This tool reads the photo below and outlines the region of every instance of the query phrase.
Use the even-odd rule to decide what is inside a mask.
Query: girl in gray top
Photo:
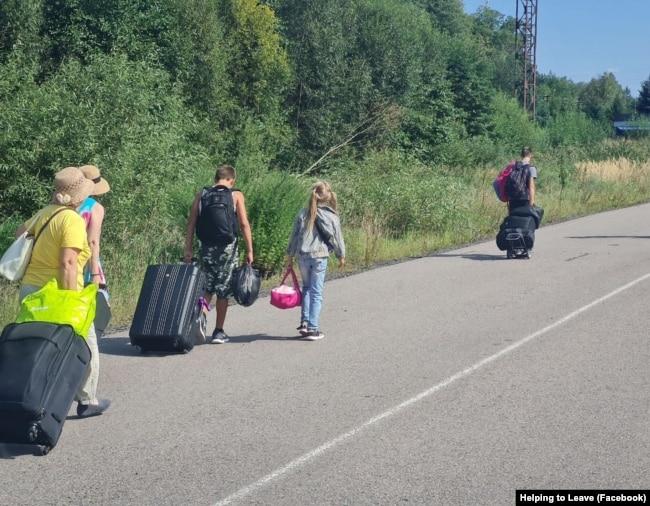
[[[293,267],[294,257],[297,257],[302,280],[302,304],[301,321],[298,329],[301,335],[308,340],[321,340],[324,336],[320,329],[319,320],[322,306],[323,290],[329,255],[333,251],[339,260],[339,269],[345,266],[345,247],[339,217],[336,210],[337,204],[336,195],[327,182],[318,182],[312,187],[307,207],[299,212],[295,221],[287,252],[287,268]]]

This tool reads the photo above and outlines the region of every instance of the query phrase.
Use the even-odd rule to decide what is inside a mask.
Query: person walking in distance
[[[231,165],[223,165],[216,170],[214,185],[198,192],[193,202],[187,226],[184,254],[184,261],[188,263],[192,262],[193,242],[195,231],[201,244],[201,264],[206,276],[206,291],[204,297],[208,303],[216,296],[216,325],[209,342],[221,345],[229,340],[224,328],[229,299],[232,295],[231,280],[233,272],[238,263],[238,239],[240,231],[243,236],[247,252],[246,261],[251,265],[254,260],[251,228],[248,220],[244,196],[242,192],[234,188],[236,180],[236,171]]]
[[[508,212],[509,216],[531,216],[535,222],[535,228],[539,228],[541,222],[544,214],[544,210],[536,204],[536,181],[538,174],[537,168],[533,164],[533,155],[532,150],[528,147],[523,147],[521,153],[521,160],[517,161],[513,169],[508,178],[506,185],[506,190],[509,197],[508,208]]]
[[[323,293],[329,255],[333,251],[339,260],[339,269],[345,266],[345,246],[339,217],[337,213],[337,199],[328,182],[318,182],[312,188],[306,208],[297,214],[287,250],[287,268],[293,268],[294,258],[297,258],[302,280],[302,298],[301,319],[298,330],[305,339],[312,341],[322,339],[324,335],[320,328],[320,315],[322,308]]]
[[[516,162],[515,166],[509,177],[507,185],[507,190],[509,197],[509,210],[526,206],[535,207],[537,168],[532,163],[533,155],[532,150],[528,147],[523,147],[521,153],[521,160]]]

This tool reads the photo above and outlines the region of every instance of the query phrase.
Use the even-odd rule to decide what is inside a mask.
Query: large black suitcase
[[[503,251],[508,250],[510,245],[507,239],[509,234],[520,234],[526,249],[531,250],[534,246],[536,223],[535,219],[531,216],[507,216],[504,220],[497,235],[496,242],[499,249]]]
[[[198,301],[204,289],[204,276],[196,264],[171,264],[169,265],[152,265],[147,268],[129,334],[132,344],[140,347],[141,351],[169,351],[188,352],[193,348],[195,339],[193,325],[196,324],[200,309]]]
[[[56,445],[76,393],[87,376],[91,353],[84,339],[75,334],[71,326],[39,322],[7,325],[0,336],[0,443],[37,445],[43,455]]]

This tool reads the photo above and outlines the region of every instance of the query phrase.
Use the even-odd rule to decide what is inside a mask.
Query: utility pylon
[[[515,56],[522,73],[518,78],[517,93],[521,100],[524,108],[534,120],[536,113],[536,89],[537,79],[536,56],[537,30],[537,20],[538,0],[516,0],[515,51]]]

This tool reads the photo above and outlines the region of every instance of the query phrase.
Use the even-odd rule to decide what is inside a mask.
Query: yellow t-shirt
[[[90,257],[91,253],[87,240],[86,225],[82,217],[72,209],[67,209],[58,213],[49,223],[38,239],[33,249],[31,259],[22,281],[25,284],[41,287],[54,277],[61,285],[60,268],[61,249],[66,248],[74,248],[79,250],[77,261],[77,289],[81,290],[84,286],[84,279],[83,274],[84,268]],[[43,209],[39,216],[31,227],[30,232],[37,235],[48,219],[58,210],[63,207],[58,205],[49,205]],[[25,227],[31,224],[31,220],[25,223]]]

